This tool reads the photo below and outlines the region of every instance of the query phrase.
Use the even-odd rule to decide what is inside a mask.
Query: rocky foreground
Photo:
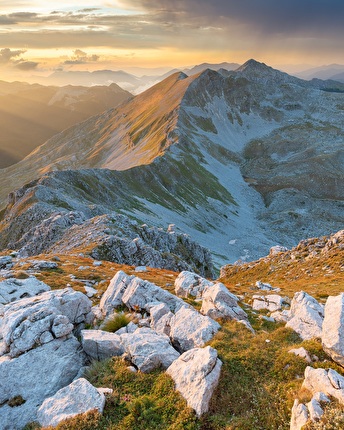
[[[193,427],[187,427],[185,423],[177,428],[252,428],[252,423],[245,426],[235,415],[224,411],[223,399],[230,399],[228,385],[240,383],[236,379],[244,356],[231,364],[228,354],[238,349],[238,342],[249,342],[245,355],[260,345],[256,354],[263,354],[266,347],[266,362],[258,364],[281,378],[279,401],[285,400],[284,409],[289,409],[284,418],[268,424],[258,423],[256,428],[284,428],[299,429],[326,428],[317,426],[333,407],[338,411],[336,420],[341,419],[341,407],[344,403],[344,378],[341,374],[344,363],[344,293],[331,296],[320,302],[303,290],[289,298],[282,289],[262,281],[253,282],[250,293],[236,296],[222,282],[212,282],[190,271],[160,273],[144,266],[120,266],[80,256],[47,255],[44,259],[19,257],[15,252],[0,258],[0,430],[56,426],[68,419],[87,413],[108,414],[113,405],[115,385],[92,385],[87,374],[94,364],[116,359],[123,363],[126,372],[134,378],[153,372],[164,372],[172,379],[174,388],[194,412]],[[336,247],[336,254],[343,255],[342,231],[327,240],[322,240],[323,246],[312,248],[316,241],[309,241],[308,252],[314,257]],[[293,255],[297,252],[274,248],[269,258],[275,258],[279,253]],[[68,275],[70,282],[66,284],[65,277],[72,268],[84,276]],[[124,428],[153,428],[141,417],[144,427],[133,425]],[[277,354],[274,373],[269,363],[273,354]],[[244,380],[249,367],[242,367],[241,376]],[[265,386],[265,390],[277,383],[277,378]],[[237,408],[228,400],[226,410]],[[254,394],[256,387],[252,378],[250,391]],[[222,423],[220,427],[214,422],[214,417]],[[119,327],[114,323],[119,319],[123,320]],[[74,423],[72,428],[84,428]],[[103,281],[97,274],[103,272]],[[90,266],[78,264],[86,261]]]

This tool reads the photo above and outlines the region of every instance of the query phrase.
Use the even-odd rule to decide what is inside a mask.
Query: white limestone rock
[[[328,396],[332,396],[340,402],[338,403],[344,404],[344,377],[339,374],[339,373],[332,369],[323,369],[321,368],[315,369],[309,366],[305,370],[305,378],[302,387],[307,389],[313,394],[321,392]]]
[[[314,338],[320,338],[321,336],[322,327],[324,316],[324,309],[322,305],[317,302],[314,298],[305,292],[302,291],[295,294],[291,304],[290,314],[290,318],[286,325],[296,331],[303,340],[308,340]]]
[[[288,248],[285,247],[280,245],[276,245],[272,247],[271,246],[269,254],[270,256],[274,256],[282,252],[284,252],[288,251]]]
[[[308,409],[309,415],[311,421],[316,421],[320,420],[320,419],[324,413],[324,411],[321,406],[320,402],[313,397],[310,402],[309,401],[306,405]]]
[[[0,282],[0,304],[4,305],[27,297],[31,297],[35,296],[39,294],[50,290],[49,286],[43,282],[38,280],[36,277],[33,276],[26,279],[20,279],[10,278]]]
[[[271,313],[270,315],[275,321],[280,322],[286,323],[290,318],[290,311],[286,309],[285,309],[281,311],[276,311]]]
[[[113,313],[114,309],[122,304],[122,298],[125,291],[128,286],[134,277],[128,275],[122,271],[118,271],[115,276],[111,279],[110,283],[107,289],[104,293],[102,297],[99,305],[103,315],[107,316]]]
[[[246,313],[238,304],[238,299],[235,295],[228,291],[224,284],[218,282],[212,285],[205,288],[203,292],[202,299],[202,306],[200,312],[204,315],[206,315],[212,318],[227,318],[237,320],[244,320],[248,322],[248,317]]]
[[[66,339],[58,339],[31,350],[15,358],[0,362],[0,428],[5,429],[21,429],[28,423],[36,420],[37,407],[48,397],[56,393],[57,390],[71,383],[85,363],[86,357],[82,350],[78,341],[73,337]],[[16,396],[21,396],[26,403],[14,408],[8,406],[7,401]]]
[[[39,423],[43,426],[55,426],[62,421],[80,414],[88,412],[96,408],[102,414],[105,403],[105,396],[101,391],[97,389],[84,378],[79,378],[66,387],[62,388],[53,396],[46,399],[39,408],[37,414]]]
[[[0,269],[7,269],[12,267],[13,265],[12,261],[12,257],[10,256],[0,256]]]
[[[149,372],[161,366],[166,370],[180,355],[171,345],[168,336],[161,334],[159,334],[149,328],[139,328],[132,334],[125,334],[121,335],[121,339],[124,346],[125,350],[130,357],[131,362],[140,370],[143,372]]]
[[[322,345],[325,352],[335,361],[342,366],[344,366],[344,294],[342,293],[339,295],[334,297],[332,296],[328,297],[325,307],[325,315],[322,328]]]
[[[256,284],[255,284],[257,288],[263,291],[271,291],[275,289],[268,283],[264,283],[260,281],[256,281]]]
[[[282,309],[283,302],[283,298],[279,295],[275,294],[269,294],[265,296],[254,295],[253,298],[253,302],[252,309],[258,311],[263,310],[267,310],[271,312],[277,311]]]
[[[81,330],[81,342],[84,350],[87,355],[91,358],[100,361],[113,356],[121,356],[124,352],[124,348],[121,342],[121,337],[117,334],[108,332],[100,330]]]
[[[154,306],[150,308],[151,328],[158,333],[165,334],[170,337],[170,333],[171,329],[170,326],[170,322],[174,314],[172,313],[167,305],[163,303]]]
[[[175,281],[175,292],[178,297],[182,297],[187,298],[189,295],[200,298],[205,288],[213,285],[213,283],[198,275],[192,272],[186,271],[182,271],[178,276]]]
[[[303,347],[299,347],[301,348],[297,348],[289,350],[288,353],[291,353],[304,359],[309,363],[312,363],[312,360],[309,354],[305,348]]]
[[[86,322],[91,310],[91,302],[85,295],[70,288],[62,290],[49,291],[31,298],[22,299],[4,306],[3,313],[3,317],[0,322],[0,332],[11,356],[15,357],[31,349],[51,341],[56,337],[63,337],[69,335],[77,324]]]
[[[197,347],[203,347],[206,342],[210,341],[220,328],[220,325],[210,317],[202,315],[193,308],[183,307],[177,311],[170,321],[170,337],[174,346],[180,351],[185,351]]]
[[[217,356],[217,351],[209,346],[202,348],[195,348],[188,351],[181,355],[167,370],[167,374],[171,376],[175,383],[175,389],[180,392],[182,396],[186,399],[188,406],[194,409],[198,417],[208,411],[210,400],[219,380],[222,363]]]
[[[290,430],[301,430],[302,428],[307,422],[309,418],[307,406],[302,403],[299,403],[299,399],[295,399],[292,411],[290,426]]]
[[[87,297],[92,298],[96,293],[97,295],[97,291],[96,289],[89,286],[84,286],[84,287]]]
[[[29,260],[30,264],[31,262],[31,267],[37,270],[49,270],[56,269],[58,268],[58,264],[56,262],[41,260]]]

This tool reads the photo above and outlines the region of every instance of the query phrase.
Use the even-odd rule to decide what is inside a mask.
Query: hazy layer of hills
[[[329,79],[344,82],[344,65],[334,64],[326,66],[321,66],[313,68],[297,73],[297,76],[304,79],[315,79],[313,78],[322,79]]]
[[[215,254],[217,262],[251,259],[266,254],[269,247],[278,243],[290,247],[303,238],[342,229],[344,159],[343,138],[344,95],[338,87],[323,81],[304,81],[251,60],[235,71],[205,71],[189,77],[178,72],[117,108],[94,117],[55,136],[19,163],[0,172],[2,207],[6,200],[6,194],[43,175],[43,179],[33,182],[11,195],[1,226],[1,241],[4,246],[8,237],[20,239],[21,232],[27,232],[55,211],[79,211],[89,217],[113,211],[121,212],[147,223],[162,226],[174,223]],[[63,169],[67,172],[49,172]]]
[[[31,85],[20,82],[9,82],[0,81],[0,167],[2,168],[21,160],[35,148],[57,133],[96,114],[113,107],[132,97],[132,95],[115,84],[105,86],[84,87],[80,86],[52,87],[35,84]]]

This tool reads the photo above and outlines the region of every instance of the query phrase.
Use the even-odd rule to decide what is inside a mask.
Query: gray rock
[[[324,315],[324,309],[322,305],[317,302],[314,298],[303,291],[295,293],[295,294],[291,304],[290,314],[290,318],[287,323],[286,326],[291,328],[298,333],[303,340],[307,340],[313,338],[320,338],[321,334]]]
[[[71,418],[77,415],[88,412],[96,408],[102,414],[105,403],[105,396],[101,391],[97,389],[84,378],[79,378],[66,387],[62,388],[53,396],[46,399],[39,408],[37,414],[39,423],[43,426],[55,426],[60,422],[66,419]]]
[[[299,400],[295,399],[292,411],[290,426],[290,430],[301,430],[304,425],[308,422],[309,417],[308,413],[308,409],[305,404],[299,403]]]
[[[100,302],[100,309],[105,316],[112,314],[115,308],[123,304],[122,299],[124,293],[128,286],[134,278],[134,276],[130,276],[123,272],[124,271],[119,271],[111,280],[109,285],[107,289],[103,295]]]
[[[202,306],[200,312],[212,318],[226,318],[236,320],[244,320],[248,323],[248,317],[246,313],[238,304],[238,298],[233,294],[221,283],[216,283],[208,286],[204,289],[202,297]]]
[[[325,307],[324,318],[321,337],[322,337],[322,345],[325,352],[335,361],[342,366],[344,366],[344,294],[342,293],[339,295],[334,297],[332,296],[328,297]]]
[[[0,282],[0,304],[7,304],[23,298],[35,296],[39,294],[50,290],[49,286],[36,278],[32,276],[26,279],[21,280],[12,278]]]
[[[307,389],[313,394],[320,392],[324,393],[327,396],[331,396],[339,401],[339,403],[344,404],[344,377],[339,374],[339,373],[332,369],[323,369],[321,368],[315,369],[309,366],[305,370],[305,378],[302,387]]]
[[[81,330],[81,342],[84,350],[87,355],[91,358],[99,361],[114,356],[119,356],[124,353],[124,349],[121,340],[120,336],[118,334],[106,332],[101,330]]]
[[[290,311],[285,309],[282,311],[276,311],[271,313],[271,317],[275,319],[275,321],[280,322],[284,322],[286,323],[290,318]]]
[[[8,360],[0,362],[0,405],[1,429],[21,429],[29,422],[35,421],[37,409],[46,398],[56,393],[56,391],[72,382],[80,368],[84,366],[86,358],[82,350],[78,341],[73,337],[66,339],[58,339],[33,349],[18,357]],[[15,408],[8,406],[8,401],[16,396],[21,396],[25,402],[21,405]]]
[[[0,332],[11,356],[14,357],[19,355],[46,342],[51,340],[50,332],[55,337],[60,337],[68,335],[78,324],[86,322],[91,312],[91,302],[85,295],[70,288],[62,290],[48,291],[32,298],[22,299],[4,306],[3,313],[3,317],[0,321]]]
[[[271,312],[281,310],[283,302],[283,298],[279,295],[275,294],[269,294],[265,296],[261,296],[255,295],[253,297],[253,304],[252,306],[253,310],[257,310],[258,311],[263,310],[267,310]]]
[[[305,359],[309,364],[310,362],[311,364],[312,360],[310,356],[306,349],[303,347],[299,347],[301,348],[290,349],[288,352]]]
[[[47,270],[56,269],[58,268],[58,264],[56,262],[41,260],[27,260],[31,263],[31,267],[37,270]]]
[[[148,328],[139,328],[132,334],[125,334],[121,335],[121,339],[126,351],[129,356],[131,361],[137,368],[143,372],[149,372],[156,368],[160,367],[160,366],[166,369],[172,364],[172,362],[178,358],[180,354],[171,346],[168,336],[156,333],[156,332]]]
[[[193,308],[181,307],[170,320],[170,337],[174,346],[180,351],[183,352],[196,347],[203,347],[206,342],[210,341],[220,328],[219,324],[208,316],[203,316]]]
[[[310,402],[307,403],[306,406],[308,408],[309,416],[311,421],[316,421],[320,420],[320,419],[324,413],[324,411],[321,406],[320,402],[313,397]]]
[[[188,351],[183,354],[168,368],[166,373],[172,377],[175,383],[175,389],[180,392],[182,396],[186,399],[188,406],[194,409],[198,417],[208,411],[210,400],[219,380],[222,363],[217,357],[217,351],[209,346],[202,348],[195,348]]]
[[[12,261],[12,257],[10,256],[0,256],[0,269],[2,269],[9,268],[13,266]]]
[[[182,297],[186,298],[190,295],[196,297],[201,297],[204,289],[209,286],[213,285],[213,283],[198,275],[192,272],[186,271],[182,271],[178,276],[175,281],[175,292],[178,297]]]

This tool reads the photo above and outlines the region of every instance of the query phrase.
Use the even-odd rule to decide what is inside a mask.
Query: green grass
[[[101,328],[104,331],[111,332],[115,332],[121,328],[124,327],[129,324],[130,320],[130,319],[126,314],[122,313],[115,313],[111,318],[107,320]]]

